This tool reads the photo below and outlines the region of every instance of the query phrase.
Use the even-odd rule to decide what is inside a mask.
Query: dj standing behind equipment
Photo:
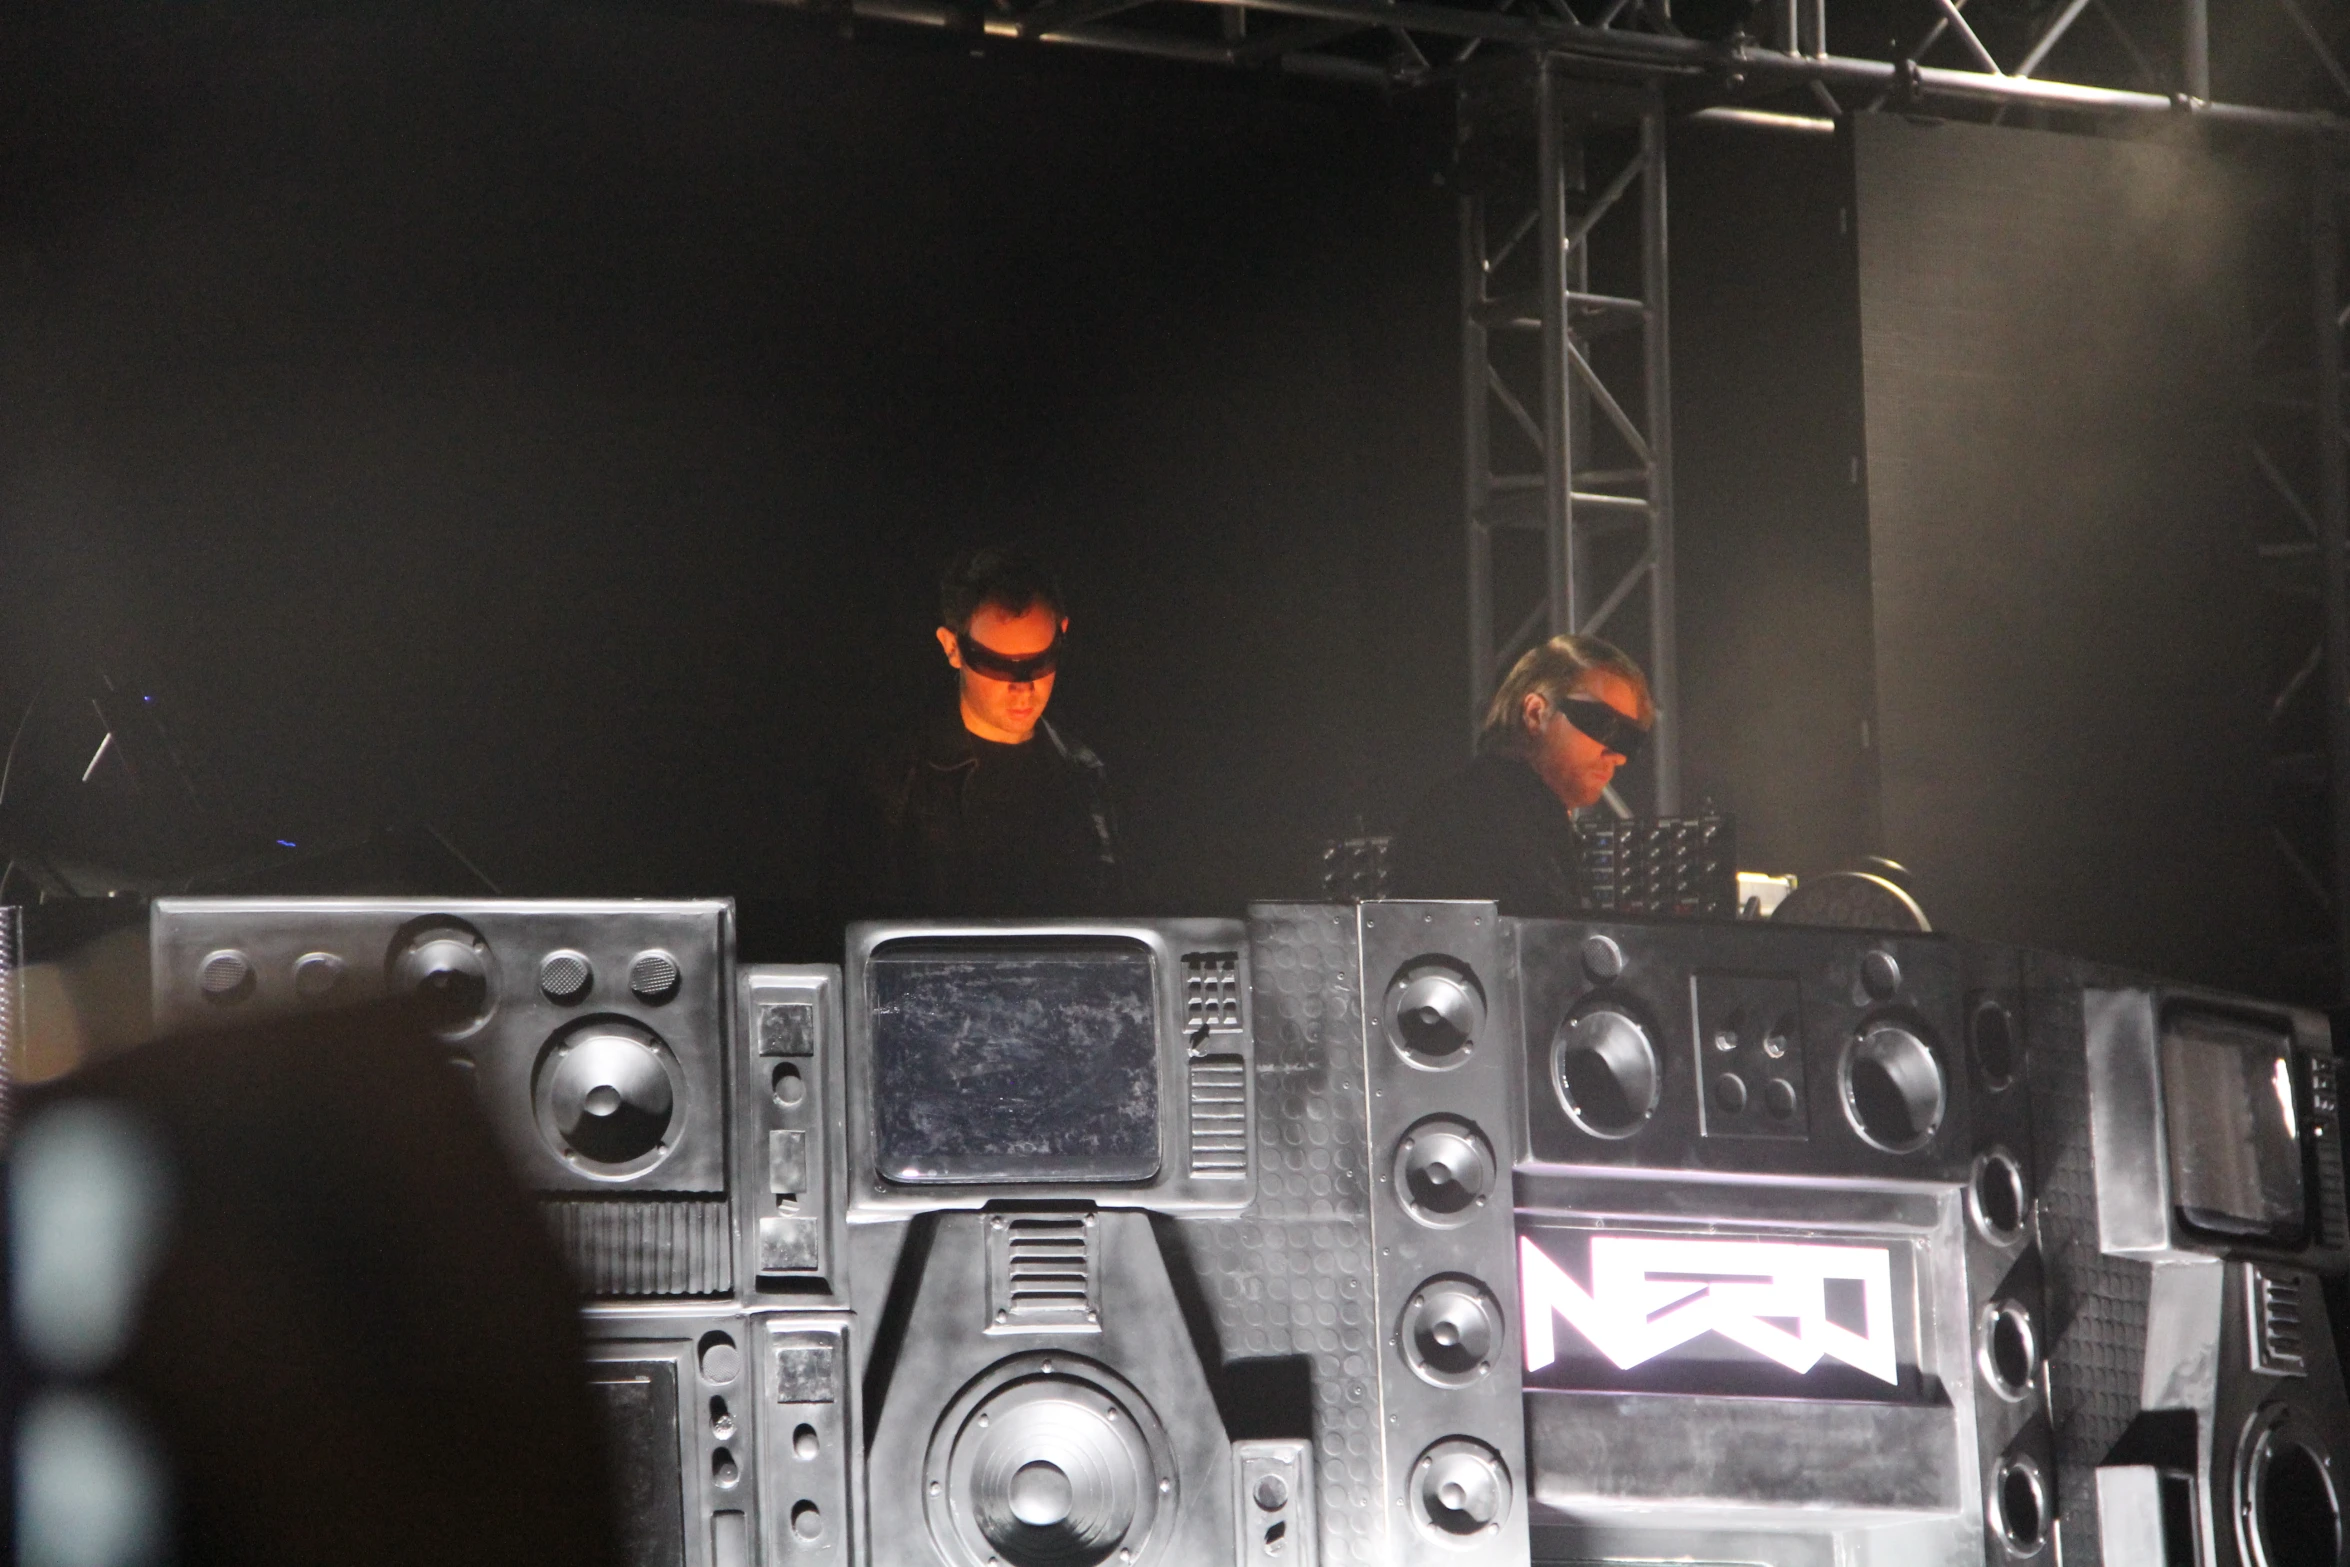
[[[1624,653],[1596,637],[1561,635],[1539,645],[1519,659],[1490,702],[1473,762],[1427,794],[1395,836],[1389,855],[1393,897],[1493,899],[1505,916],[1554,917],[1580,913],[1586,902],[1572,812],[1598,802],[1617,770],[1638,753],[1655,718],[1643,672]]]
[[[1105,770],[1094,753],[1046,721],[1068,624],[1063,594],[1050,571],[1017,548],[970,551],[953,561],[941,581],[938,643],[957,678],[957,697],[873,753],[836,795],[829,814],[824,875],[827,904],[838,918],[1079,915],[1109,912],[1118,905],[1119,878]]]

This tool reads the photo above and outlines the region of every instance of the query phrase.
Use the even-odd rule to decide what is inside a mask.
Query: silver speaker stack
[[[2350,1425],[2333,1325],[2350,1265],[2334,1056],[2322,1017],[1978,943],[1742,921],[1510,921],[1473,902],[1257,906],[1247,919],[893,923],[852,928],[845,968],[737,965],[726,903],[160,899],[151,925],[156,1018],[171,1028],[406,993],[422,1001],[578,1276],[594,1390],[609,1419],[629,1567],[1342,1567],[1694,1562],[1776,1567],[2107,1562],[2185,1567],[2350,1567],[2341,1512]]]

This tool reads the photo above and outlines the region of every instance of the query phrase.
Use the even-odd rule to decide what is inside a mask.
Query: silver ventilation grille
[[[992,1215],[987,1235],[989,1270],[989,1332],[1088,1330],[1099,1328],[1095,1216],[1088,1214]]]
[[[2248,1303],[2247,1320],[2253,1371],[2272,1376],[2307,1376],[2307,1361],[2304,1334],[2303,1277],[2253,1264],[2247,1266]]]
[[[541,1204],[560,1249],[585,1293],[600,1297],[653,1297],[727,1294],[733,1286],[731,1231],[726,1200],[552,1199]]]
[[[1234,1178],[1246,1176],[1249,1141],[1244,1060],[1238,1055],[1195,1056],[1189,1063],[1189,1169],[1193,1177]]]

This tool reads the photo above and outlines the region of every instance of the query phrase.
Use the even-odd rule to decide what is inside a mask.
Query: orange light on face
[[[1050,700],[1057,674],[1049,669],[1023,680],[999,678],[972,667],[964,658],[962,642],[950,628],[940,627],[937,634],[948,661],[959,671],[961,713],[966,728],[977,737],[999,743],[1020,744],[1030,739]],[[973,614],[966,636],[995,661],[1027,661],[1053,648],[1067,625],[1041,603],[1013,615],[992,604],[984,604]]]
[[[1528,763],[1569,810],[1584,808],[1599,801],[1624,759],[1620,753],[1607,748],[1571,724],[1542,698],[1540,726],[1533,731]],[[1630,682],[1607,670],[1594,670],[1584,677],[1576,694],[1598,699],[1627,718],[1639,721],[1640,697]]]

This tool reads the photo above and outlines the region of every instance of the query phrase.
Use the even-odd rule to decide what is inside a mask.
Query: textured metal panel
[[[839,1273],[845,1161],[838,970],[827,967],[753,965],[737,971],[736,1002],[742,1021],[732,1066],[736,1191],[743,1212],[741,1274],[748,1288],[770,1294],[785,1288],[800,1296],[820,1290],[836,1298],[845,1292]]]
[[[862,1485],[855,1450],[855,1381],[849,1374],[853,1321],[837,1314],[779,1313],[752,1318],[752,1340],[762,1347],[753,1381],[759,1407],[761,1466],[758,1477],[764,1567],[848,1567],[860,1559],[862,1526],[859,1519]]]
[[[724,1199],[668,1201],[616,1198],[612,1199],[549,1199],[541,1204],[559,1247],[584,1291],[592,1295],[618,1297],[721,1295],[731,1292],[733,1239],[729,1205]]]
[[[1248,1216],[1231,1221],[1192,1221],[1184,1226],[1227,1360],[1301,1356],[1311,1369],[1316,1490],[1323,1567],[1366,1567],[1389,1560],[1377,1363],[1383,1335],[1372,1314],[1369,1162],[1354,910],[1347,907],[1265,905],[1250,910],[1249,930],[1256,1045],[1257,1204]]]
[[[2028,1006],[2034,1136],[2040,1173],[2039,1232],[2048,1277],[2049,1390],[2056,1449],[2058,1542],[2064,1561],[2099,1559],[2097,1469],[2138,1411],[2151,1265],[2131,1259],[2105,1256],[2100,1250],[2087,1066],[2078,980],[2063,959],[2030,959]]]

